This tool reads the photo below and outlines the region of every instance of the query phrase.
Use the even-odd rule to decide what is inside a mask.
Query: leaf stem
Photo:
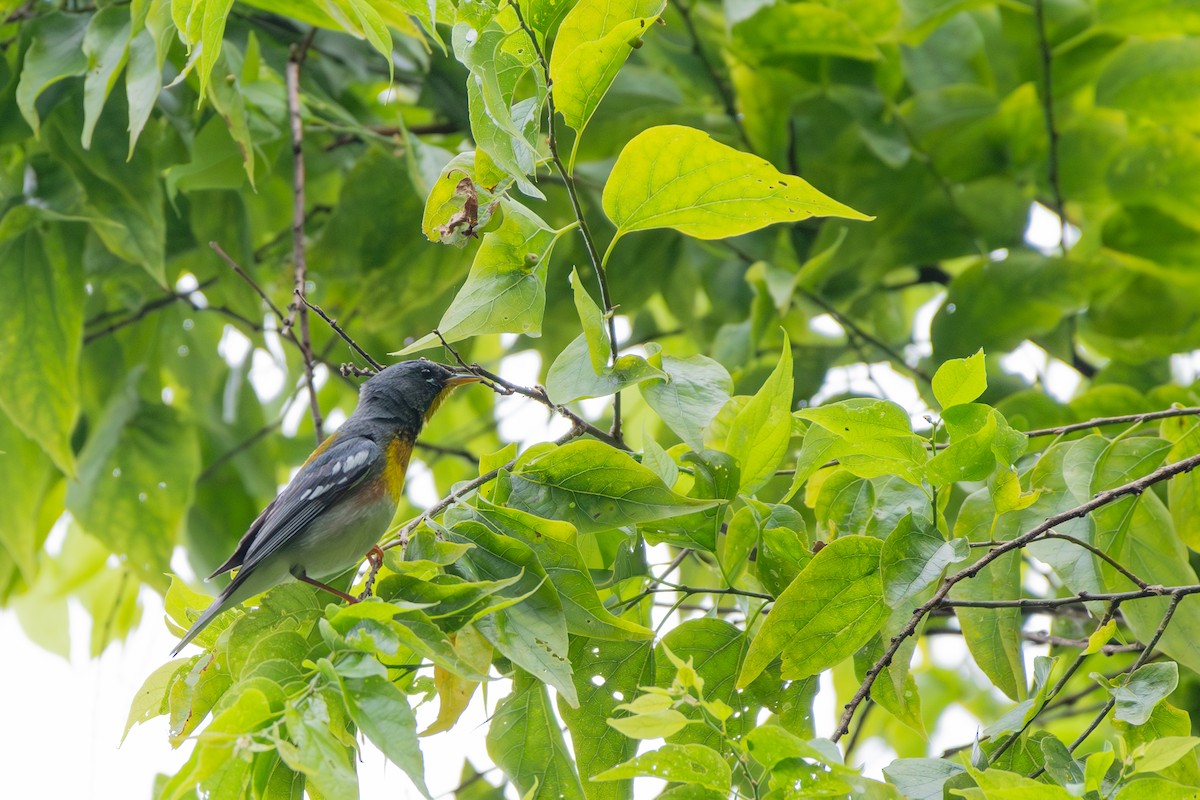
[[[615,365],[619,356],[614,315],[614,309],[605,269],[605,260],[600,259],[595,242],[585,218],[578,191],[571,173],[561,158],[555,131],[556,108],[548,62],[534,31],[527,23],[517,0],[509,0],[520,26],[529,38],[543,72],[547,89],[548,130],[547,140],[552,162],[567,192],[590,261],[593,267],[599,285],[604,313],[607,318],[611,352],[611,364]],[[611,438],[622,442],[621,393],[617,391],[614,395],[613,408],[613,422],[610,432]]]

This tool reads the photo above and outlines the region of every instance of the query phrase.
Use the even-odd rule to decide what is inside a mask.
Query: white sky
[[[11,610],[0,610],[0,642],[6,643],[0,693],[0,749],[5,767],[5,795],[12,797],[71,797],[83,800],[121,800],[149,797],[156,772],[173,773],[186,759],[189,744],[174,752],[168,744],[165,716],[133,729],[122,747],[118,747],[131,699],[146,676],[168,659],[175,640],[162,623],[162,600],[151,591],[143,590],[144,620],[125,643],[111,646],[99,660],[86,657],[89,631],[87,614],[75,604],[71,609],[72,659],[68,662],[30,643]],[[484,746],[488,714],[507,692],[506,681],[491,684],[486,709],[478,697],[453,731],[422,740],[428,785],[435,796],[457,787],[464,755],[481,769],[492,766]],[[906,407],[915,420],[928,413],[910,379],[885,362],[832,368],[816,400],[851,391],[884,396]],[[500,436],[524,445],[561,436],[567,423],[521,397],[499,399]],[[1079,385],[1079,374],[1028,342],[1001,362],[1006,370],[1040,381],[1054,397],[1067,400]],[[251,349],[249,340],[234,331],[221,342],[222,354],[234,364],[252,356],[251,380],[263,398],[284,390],[278,341],[268,341],[268,350]],[[358,766],[363,800],[421,797],[402,773],[368,745]],[[931,735],[931,753],[971,741],[980,722],[954,704]],[[1048,252],[1058,248],[1060,237],[1058,219],[1035,203],[1026,237],[1031,245]],[[932,658],[942,666],[971,670],[983,686],[988,683],[971,663],[961,638],[939,637]],[[535,384],[540,366],[538,354],[526,352],[504,359],[500,373],[519,383]],[[836,705],[828,675],[823,676],[815,708],[819,735],[828,735],[834,728]],[[853,760],[872,764],[867,774],[875,776],[896,755],[879,739],[861,742]],[[432,503],[437,497],[429,472],[414,462],[406,489],[415,500]],[[914,356],[928,351],[928,329],[941,296],[919,311]],[[1178,357],[1174,366],[1181,379],[1196,376],[1200,358],[1193,354]],[[635,787],[638,798],[654,796],[663,783],[648,779]],[[284,426],[292,430],[306,411],[307,401],[296,403]],[[813,319],[814,329],[837,333],[837,322],[826,316]],[[435,702],[417,710],[419,726],[427,725],[436,714]],[[1047,648],[1027,647],[1027,665]],[[665,563],[670,557],[652,552],[651,563]],[[1078,231],[1068,230],[1071,245]]]

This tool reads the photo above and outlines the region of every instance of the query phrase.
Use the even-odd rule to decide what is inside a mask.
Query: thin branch
[[[1100,558],[1141,589],[1145,590],[1149,589],[1151,585],[1139,577],[1103,550],[1088,542],[1073,536],[1055,531],[1048,531],[1043,538],[1050,539],[1057,539],[1070,542],[1089,551]],[[993,547],[1004,543],[996,541],[970,543],[971,548],[986,547]]]
[[[99,339],[112,334],[143,319],[151,313],[179,301],[185,302],[198,310],[202,309],[190,299],[194,293],[201,291],[217,281],[215,276],[202,282],[192,289],[174,292],[146,303],[125,317],[102,328],[88,333],[83,337],[83,344],[87,345]],[[85,323],[85,327],[94,325],[103,320],[109,318],[110,314],[103,314]]]
[[[1065,211],[1065,204],[1059,177],[1059,133],[1056,126],[1053,96],[1052,50],[1049,44],[1046,31],[1044,0],[1034,0],[1035,16],[1044,83],[1042,98],[1043,113],[1048,139],[1047,170],[1047,178],[1053,196],[1054,212],[1058,215],[1060,223],[1060,251],[1065,258],[1067,251],[1068,223]]]
[[[330,326],[333,331],[367,362],[374,371],[382,371],[385,367],[377,361],[338,325],[337,321],[329,316],[317,305],[310,302],[303,294],[298,292],[297,297],[305,306],[313,311]]]
[[[724,111],[733,124],[743,142],[750,148],[751,143],[741,118],[737,111],[733,93],[725,82],[712,59],[709,58],[703,46],[702,41],[689,9],[683,0],[670,0],[672,6],[676,8],[692,41],[692,50],[702,65],[721,100]]]
[[[1053,436],[1060,436],[1102,426],[1124,424],[1138,424],[1156,420],[1179,417],[1200,415],[1200,407],[1185,407],[1138,414],[1096,418],[1088,421],[1055,427],[1031,430],[1023,433],[1030,438]]]
[[[1062,676],[1046,693],[1041,704],[1033,714],[1028,717],[1020,729],[1011,733],[987,758],[993,763],[1020,738],[1046,708],[1051,700],[1060,693],[1070,679],[1082,665],[1089,654],[1085,648],[1074,658]],[[1096,631],[1103,629],[1115,616],[1119,608],[1120,601],[1111,601],[1108,606],[1105,614],[1096,627]]]
[[[1166,465],[1139,479],[1100,493],[1084,504],[1052,516],[1030,530],[1011,540],[993,548],[971,565],[946,578],[931,598],[915,610],[900,633],[892,638],[885,652],[867,672],[864,680],[845,709],[839,724],[832,737],[835,742],[848,732],[854,713],[867,696],[878,674],[889,665],[906,639],[913,636],[921,622],[935,607],[955,604],[946,600],[951,589],[962,581],[974,577],[986,566],[1007,553],[1023,548],[1055,528],[1071,520],[1082,518],[1093,511],[1126,496],[1138,496],[1153,485],[1189,471],[1200,465],[1200,454]],[[1175,596],[1200,592],[1200,585],[1159,591],[1145,590],[1107,595],[1089,595],[1057,600],[1065,602],[1083,602],[1087,600],[1125,600],[1171,593]]]
[[[217,241],[210,241],[209,246],[238,276],[252,288],[267,305],[282,326],[286,324],[286,317],[270,298],[265,291],[234,259],[226,253]]]
[[[926,384],[932,384],[931,377],[920,368],[909,365],[901,354],[896,351],[886,343],[863,329],[856,323],[818,295],[801,287],[797,286],[796,291],[829,314],[845,329],[882,352],[903,369]]]
[[[1045,631],[1021,631],[1020,635],[1023,640],[1036,644],[1047,644],[1058,647],[1085,648],[1091,643],[1086,639],[1074,639],[1053,635]],[[1134,642],[1126,644],[1109,644],[1102,646],[1098,652],[1108,656],[1124,653],[1141,652],[1145,647],[1140,643]],[[961,636],[963,632],[959,629],[947,627],[927,628],[923,631],[923,636],[933,636],[944,635]]]
[[[552,162],[568,194],[589,259],[593,267],[600,289],[603,310],[607,323],[610,342],[611,362],[614,366],[619,355],[615,323],[615,307],[612,301],[605,268],[605,259],[601,258],[583,211],[576,186],[560,155],[555,130],[556,111],[549,65],[535,33],[525,20],[519,4],[516,0],[509,0],[520,26],[529,39],[542,69],[547,90],[548,130],[547,140]],[[621,428],[621,392],[615,392],[613,403],[613,424],[610,432],[611,438],[619,442],[623,440]]]
[[[1171,600],[1154,634],[1139,657],[1130,670],[1130,675],[1149,661],[1154,650],[1164,634],[1185,593],[1177,593],[1172,595]],[[1111,694],[1098,714],[1085,730],[1076,738],[1068,748],[1069,752],[1073,753],[1103,721],[1115,705],[1115,699]],[[1036,777],[1045,771],[1043,766],[1037,770],[1031,777]]]
[[[292,224],[294,289],[295,300],[289,305],[289,313],[283,328],[290,329],[295,322],[303,359],[315,436],[318,445],[324,440],[323,421],[314,379],[314,363],[305,293],[307,282],[307,264],[305,242],[305,187],[306,179],[303,152],[303,130],[300,94],[300,72],[317,31],[313,26],[302,42],[291,47],[286,68],[286,81],[293,160],[293,220]]]
[[[501,395],[519,394],[543,404],[552,411],[569,420],[574,427],[611,446],[628,452],[629,448],[622,440],[596,427],[565,405],[556,405],[548,396],[545,389],[541,386],[527,387],[512,383],[476,364],[468,364],[461,359],[453,349],[446,345],[464,368],[483,379],[482,382]]]

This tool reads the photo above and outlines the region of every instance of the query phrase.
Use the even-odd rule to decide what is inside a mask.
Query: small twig
[[[628,452],[630,448],[621,440],[593,425],[566,406],[553,403],[542,386],[536,386],[531,388],[514,384],[487,370],[477,363],[467,364],[459,358],[459,362],[466,369],[482,379],[482,383],[502,395],[519,394],[543,404],[552,411],[569,420],[574,427],[611,446]]]
[[[1053,96],[1052,50],[1048,41],[1046,30],[1044,0],[1034,0],[1036,26],[1044,81],[1042,97],[1043,114],[1048,138],[1047,169],[1047,177],[1053,198],[1054,212],[1058,215],[1060,223],[1060,252],[1065,257],[1067,253],[1068,222],[1065,211],[1065,203],[1059,178],[1059,133],[1056,126]]]
[[[1103,550],[1082,539],[1055,531],[1050,531],[1045,534],[1044,539],[1057,539],[1070,542],[1089,551],[1100,558],[1141,589],[1145,590],[1149,589],[1151,585],[1139,577]],[[997,546],[1004,543],[998,541],[973,542],[969,546],[973,548]]]
[[[1046,693],[1040,706],[1028,718],[1019,730],[1012,732],[988,757],[992,764],[1025,733],[1037,718],[1047,707],[1050,701],[1060,693],[1070,679],[1078,670],[1088,655],[1085,648],[1074,658],[1062,676]],[[1100,631],[1114,618],[1120,605],[1119,601],[1114,601],[1109,604],[1105,614],[1097,626],[1096,630]]]
[[[877,337],[871,334],[818,295],[801,287],[795,287],[797,292],[832,316],[841,326],[867,343],[879,350],[909,374],[927,384],[932,384],[931,377],[920,368],[909,365],[905,360],[903,356]]]
[[[257,282],[230,256],[226,253],[217,241],[210,241],[209,246],[236,274],[254,290],[267,305],[282,326],[286,324],[286,317]]]
[[[1060,436],[1101,426],[1125,424],[1137,424],[1169,418],[1200,415],[1200,407],[1188,407],[1184,408],[1174,408],[1147,413],[1097,418],[1083,422],[1048,428],[1036,429],[1024,432],[1026,436],[1032,438],[1052,436]]]
[[[956,604],[946,600],[951,589],[960,582],[973,577],[989,564],[1005,554],[1023,548],[1063,523],[1084,517],[1093,511],[1126,496],[1138,496],[1155,484],[1192,470],[1200,464],[1200,454],[1166,465],[1139,479],[1100,493],[1086,503],[1052,516],[1030,530],[1003,544],[993,548],[971,565],[945,578],[931,598],[915,610],[902,630],[892,639],[884,653],[868,671],[864,680],[845,709],[838,726],[832,737],[835,742],[847,733],[855,711],[867,696],[878,674],[889,665],[906,639],[914,635],[920,623],[934,608]],[[1085,602],[1089,600],[1126,600],[1157,595],[1170,594],[1181,597],[1185,594],[1200,593],[1200,585],[1155,591],[1159,587],[1131,592],[1106,595],[1091,595],[1056,599],[1040,602]],[[1013,601],[1021,605],[1025,601]]]
[[[1181,592],[1172,595],[1171,600],[1154,634],[1137,660],[1129,670],[1130,675],[1149,661],[1154,650],[1164,634],[1170,622],[1185,594]],[[1111,694],[1098,714],[1089,725],[1072,743],[1068,748],[1069,752],[1074,753],[1077,749],[1103,721],[1115,705],[1115,699]],[[1036,778],[1046,770],[1042,767],[1035,771],[1030,777]]]
[[[858,743],[865,727],[868,715],[875,704],[869,697],[863,708],[863,712],[859,718],[858,724],[847,743],[844,754],[844,761],[849,764],[851,754]]]
[[[525,20],[519,4],[516,0],[509,0],[519,24],[529,39],[542,69],[547,90],[548,130],[547,140],[552,162],[567,192],[590,261],[599,284],[604,315],[607,320],[611,354],[611,364],[615,364],[619,356],[619,348],[616,335],[615,310],[608,284],[604,260],[600,256],[584,214],[575,183],[560,155],[555,129],[556,110],[548,62],[533,30]],[[613,441],[622,442],[621,395],[619,391],[614,393],[613,408],[613,422],[610,434]]]
[[[671,4],[678,12],[691,39],[693,52],[701,63],[721,100],[724,111],[733,124],[743,142],[750,148],[751,143],[740,116],[737,111],[734,96],[703,47],[700,35],[691,15],[691,11],[683,0],[670,0]]]
[[[296,295],[298,300],[314,312],[330,326],[332,330],[356,352],[365,359],[374,371],[382,371],[385,367],[377,361],[339,326],[336,320],[327,315],[320,306],[311,303],[303,293],[297,291]]]
[[[315,385],[313,355],[305,296],[307,281],[307,265],[305,241],[306,202],[305,197],[306,174],[303,153],[303,129],[300,93],[300,74],[317,29],[313,27],[302,42],[291,47],[286,68],[286,80],[293,162],[293,220],[292,224],[294,287],[295,300],[289,305],[289,313],[283,327],[286,331],[296,324],[303,360],[315,435],[318,445],[324,440],[323,420]]]
[[[146,303],[125,317],[102,328],[85,334],[83,341],[84,346],[116,332],[143,319],[151,313],[179,301],[187,302],[194,309],[200,310],[200,307],[191,301],[191,296],[195,293],[203,290],[217,281],[218,277],[212,277],[200,283],[192,289],[174,292]],[[112,313],[106,313],[86,322],[85,327],[94,325],[110,317]]]
[[[1023,640],[1036,644],[1047,644],[1060,647],[1085,648],[1089,645],[1088,639],[1074,639],[1053,635],[1044,631],[1021,631],[1020,635]],[[1110,656],[1123,653],[1140,652],[1144,649],[1144,645],[1135,642],[1127,644],[1110,644],[1102,646],[1099,652],[1105,655]],[[923,631],[923,636],[936,636],[941,635],[960,636],[964,633],[959,629],[947,627],[927,628]]]

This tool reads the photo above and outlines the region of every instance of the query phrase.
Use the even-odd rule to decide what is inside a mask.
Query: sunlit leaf
[[[794,222],[814,216],[835,216],[865,220],[870,218],[822,194],[800,178],[782,174],[764,160],[720,144],[701,131],[675,124],[648,129],[625,145],[606,184],[603,196],[604,211],[617,227],[618,238],[628,232],[668,227],[701,239],[717,239],[747,233],[777,222]]]

